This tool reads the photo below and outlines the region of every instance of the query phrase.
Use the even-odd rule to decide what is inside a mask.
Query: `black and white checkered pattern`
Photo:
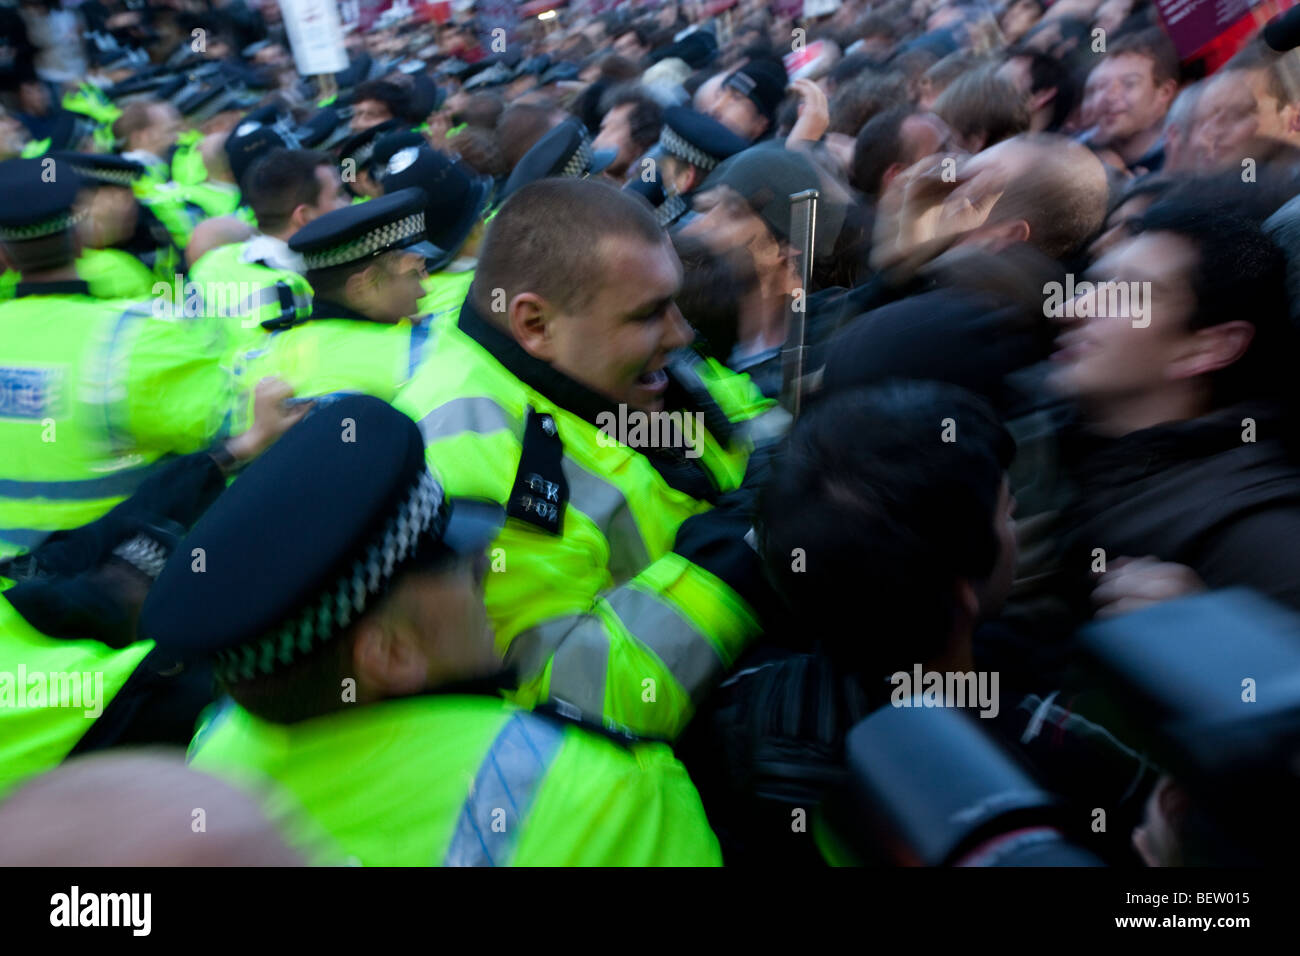
[[[80,217],[70,210],[53,218],[36,224],[21,226],[0,227],[0,240],[9,241],[23,241],[41,238],[68,230],[77,224]]]
[[[559,175],[568,178],[579,178],[588,175],[594,156],[591,144],[586,135],[584,134],[575,153],[569,159],[561,170]]]
[[[140,177],[141,173],[137,170],[121,169],[111,169],[73,164],[74,171],[85,178],[90,180],[107,184],[128,187],[133,185]]]
[[[362,260],[390,248],[404,244],[424,232],[424,212],[420,211],[393,222],[387,223],[359,238],[337,247],[317,252],[303,253],[307,270],[322,269]]]
[[[659,145],[667,153],[707,172],[716,167],[720,163],[717,159],[690,143],[669,126],[665,125],[662,130]]]
[[[387,524],[381,537],[319,598],[273,632],[259,640],[218,654],[214,670],[219,677],[227,681],[249,680],[260,674],[268,674],[295,661],[336,636],[360,616],[375,597],[382,594],[405,560],[415,553],[421,537],[429,533],[439,538],[442,530],[438,525],[447,521],[443,488],[426,468],[413,487],[406,500]]]

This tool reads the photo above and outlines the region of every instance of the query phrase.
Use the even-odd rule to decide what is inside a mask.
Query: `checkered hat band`
[[[424,212],[422,211],[393,222],[387,223],[359,238],[341,246],[315,253],[303,253],[307,269],[311,270],[327,268],[365,259],[387,249],[400,245],[421,234],[424,230]]]
[[[684,199],[678,194],[667,198],[661,205],[657,207],[654,214],[657,223],[661,226],[666,228],[687,211],[687,205]]]
[[[68,230],[76,224],[80,217],[70,210],[52,219],[26,226],[8,227],[0,227],[0,240],[9,241],[23,241],[41,238],[59,233]]]
[[[132,170],[110,169],[73,165],[74,171],[85,178],[112,185],[130,186],[138,179],[140,174]]]
[[[258,640],[218,654],[214,668],[216,675],[227,682],[236,682],[272,673],[291,664],[338,635],[364,612],[374,599],[385,591],[406,560],[416,552],[422,536],[432,533],[440,538],[442,530],[438,522],[446,520],[443,504],[443,489],[426,468],[401,506],[386,526],[382,534],[335,584],[277,629]]]
[[[593,151],[589,139],[584,134],[577,150],[570,158],[560,172],[560,176],[568,178],[578,178],[586,175],[591,167],[593,156]]]
[[[661,131],[660,145],[666,152],[704,171],[709,171],[718,165],[718,160],[692,144],[685,139],[670,127],[665,125]]]

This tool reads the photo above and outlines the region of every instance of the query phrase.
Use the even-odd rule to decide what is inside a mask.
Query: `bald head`
[[[187,767],[179,750],[118,750],[74,759],[18,788],[0,803],[0,866],[300,866],[307,862],[289,846],[252,798],[228,784]]]
[[[1028,225],[1027,241],[1045,254],[1059,259],[1076,253],[1100,229],[1105,217],[1108,199],[1108,186],[1104,166],[1091,150],[1064,137],[1046,133],[1017,136],[976,155],[963,168],[961,178],[988,177],[989,187],[1002,192],[988,214],[987,225],[1022,221]]]

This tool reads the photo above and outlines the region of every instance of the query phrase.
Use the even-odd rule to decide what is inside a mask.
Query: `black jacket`
[[[1098,440],[1076,432],[1064,445],[1064,465],[1073,485],[1072,503],[1064,516],[1065,564],[1079,581],[1091,568],[1093,549],[1103,548],[1107,560],[1148,555],[1192,567],[1209,587],[1247,586],[1300,609],[1300,471],[1290,453],[1283,418],[1270,406],[1242,404],[1194,420],[1160,425],[1111,440]],[[1242,440],[1247,431],[1246,418],[1254,421],[1254,441]]]

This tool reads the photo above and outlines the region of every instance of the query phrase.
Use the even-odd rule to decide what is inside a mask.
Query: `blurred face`
[[[1153,61],[1148,57],[1128,53],[1107,57],[1093,71],[1089,78],[1090,91],[1094,93],[1097,128],[1096,145],[1111,145],[1123,142],[1155,126],[1162,121],[1176,90],[1176,84],[1171,81],[1156,85]]]
[[[639,61],[649,50],[640,45],[634,32],[627,32],[617,38],[614,44],[614,52],[635,62]]]
[[[83,215],[77,227],[83,247],[102,249],[112,247],[127,239],[135,232],[138,216],[138,208],[132,189],[102,186],[84,192],[78,203]]]
[[[617,149],[617,157],[606,170],[609,176],[621,179],[641,152],[631,138],[630,117],[634,107],[631,103],[608,110],[602,121],[600,132],[593,143],[593,149]]]
[[[500,658],[494,647],[493,632],[486,612],[483,592],[487,568],[485,557],[477,556],[473,560],[459,562],[454,570],[438,574],[417,574],[412,576],[408,601],[418,633],[431,637],[432,651],[429,672],[431,685],[449,678],[462,679],[491,674],[500,667]]]
[[[159,103],[150,107],[150,125],[139,134],[137,147],[162,158],[174,146],[181,130],[182,121],[179,112],[169,104]]]
[[[768,123],[750,99],[732,88],[720,87],[709,113],[716,120],[738,135],[753,142],[766,131]]]
[[[301,208],[300,221],[298,228],[321,216],[349,205],[350,201],[345,191],[339,174],[333,165],[321,165],[316,168],[315,175],[320,190],[315,204],[304,204]]]
[[[1294,138],[1295,109],[1289,105],[1280,102],[1269,92],[1266,72],[1261,70],[1242,71],[1233,70],[1220,72],[1208,82],[1196,104],[1190,144],[1200,166],[1205,170],[1212,170],[1235,164],[1245,153],[1248,144],[1254,137],[1265,136],[1286,141]]]
[[[1110,405],[1151,395],[1164,389],[1175,376],[1173,364],[1186,356],[1196,336],[1187,326],[1196,304],[1189,283],[1199,265],[1197,249],[1184,238],[1170,233],[1150,232],[1125,241],[1103,256],[1086,274],[1089,281],[1104,280],[1150,282],[1150,297],[1146,305],[1150,325],[1140,328],[1124,317],[1062,318],[1049,381],[1055,390],[1086,405]],[[1091,308],[1094,314],[1105,309]]]
[[[1037,0],[1015,0],[1007,8],[1000,18],[999,25],[1008,43],[1012,43],[1021,38],[1037,21],[1040,15],[1040,10]]]
[[[935,115],[926,113],[909,116],[903,122],[900,129],[900,136],[904,150],[904,163],[911,165],[923,158],[940,152],[949,137],[949,130],[945,123]]]
[[[348,279],[347,286],[349,304],[359,312],[377,322],[394,323],[417,313],[419,300],[425,295],[422,283],[427,276],[424,257],[419,254],[400,250],[382,255],[379,260]]]
[[[696,197],[694,206],[698,216],[682,229],[683,234],[700,238],[715,252],[722,253],[743,249],[750,254],[761,284],[770,289],[773,281],[790,275],[790,265],[781,245],[764,222],[741,196],[728,187],[720,185]]]
[[[1093,243],[1089,250],[1090,258],[1094,261],[1135,234],[1134,224],[1152,204],[1156,197],[1153,193],[1134,197],[1123,202],[1113,210],[1106,220],[1104,232]]]
[[[355,133],[368,129],[394,118],[384,102],[373,100],[364,100],[355,104],[349,128]]]
[[[630,237],[613,237],[606,241],[602,254],[605,284],[577,315],[551,307],[543,330],[529,326],[521,331],[519,319],[513,318],[515,336],[528,350],[572,378],[611,400],[645,411],[661,411],[668,378],[664,369],[670,352],[689,344],[694,336],[673,301],[681,286],[682,268],[669,241],[653,244]]]

